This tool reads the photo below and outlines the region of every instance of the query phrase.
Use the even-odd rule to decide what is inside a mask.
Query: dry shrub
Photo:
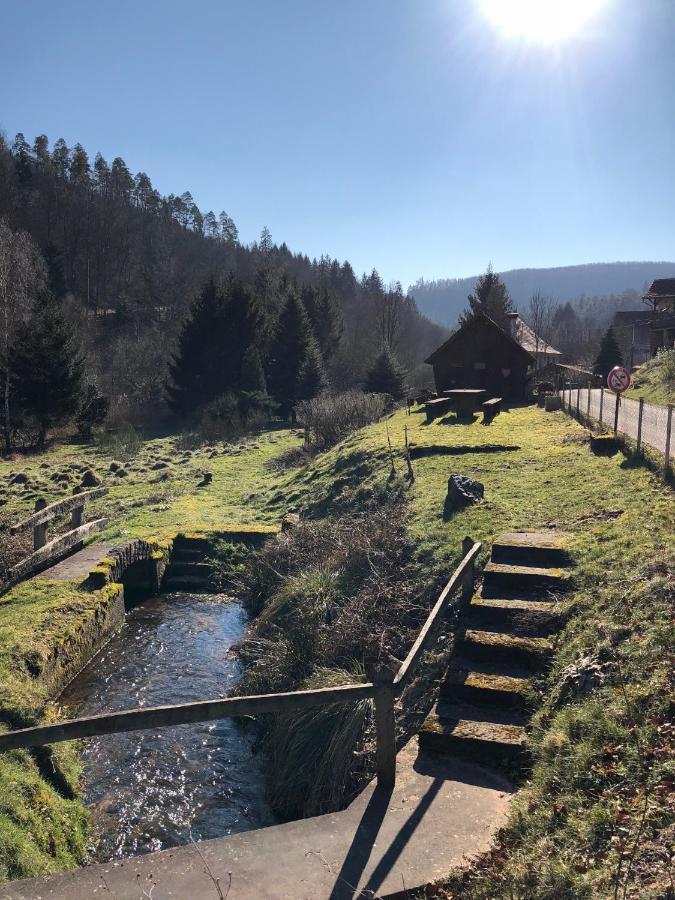
[[[381,418],[386,410],[386,396],[381,394],[365,393],[358,391],[349,391],[338,394],[323,394],[315,398],[298,404],[297,413],[299,420],[305,425],[307,442],[323,449],[336,444],[350,433]]]
[[[412,547],[405,534],[402,502],[360,514],[304,524],[253,553],[239,584],[250,611],[257,615],[250,638],[240,647],[246,670],[237,690],[244,695],[333,685],[371,679],[380,668],[390,668],[407,653],[429,608],[429,597],[419,598],[412,575]],[[287,817],[316,814],[341,807],[371,769],[371,703],[355,704],[337,704],[320,709],[269,717],[265,733],[272,801],[278,813]]]

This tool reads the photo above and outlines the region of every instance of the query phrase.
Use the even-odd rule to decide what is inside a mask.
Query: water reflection
[[[264,785],[259,761],[253,757],[249,739],[232,720],[213,722],[90,738],[84,745],[85,797],[92,810],[100,839],[95,856],[100,861],[123,857],[195,840],[209,838],[273,824],[274,819],[264,797]],[[152,706],[223,696],[236,684],[240,673],[238,662],[228,651],[246,630],[247,618],[240,604],[225,596],[170,594],[153,598],[128,612],[125,626],[67,689],[61,699],[66,716],[94,714],[139,706]]]

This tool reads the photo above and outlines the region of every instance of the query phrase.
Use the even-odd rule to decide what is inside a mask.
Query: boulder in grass
[[[22,484],[26,484],[29,482],[29,478],[27,474],[22,472],[20,472],[13,475],[10,479],[9,483],[13,485]]]
[[[482,483],[463,475],[456,474],[452,474],[448,480],[447,505],[452,508],[456,508],[479,502],[484,496],[484,487]]]
[[[562,401],[560,396],[554,394],[552,395],[546,395],[545,398],[544,405],[545,411],[556,411],[562,409]]]
[[[122,469],[122,463],[115,461],[110,462],[109,470],[112,474],[113,473],[117,472],[121,467]]]
[[[199,488],[207,486],[212,483],[213,478],[213,474],[209,471],[205,471],[202,475],[202,479],[197,485],[198,489]]]

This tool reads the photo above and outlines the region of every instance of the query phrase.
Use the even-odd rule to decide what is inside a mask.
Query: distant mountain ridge
[[[514,303],[521,311],[526,309],[530,296],[537,291],[563,302],[584,295],[591,297],[622,293],[629,290],[641,292],[654,278],[675,276],[675,262],[630,262],[596,263],[559,267],[514,269],[500,273],[507,286]],[[467,305],[467,295],[473,290],[478,276],[428,281],[421,279],[409,288],[409,292],[415,299],[421,312],[436,322],[448,326],[453,326],[458,316]]]

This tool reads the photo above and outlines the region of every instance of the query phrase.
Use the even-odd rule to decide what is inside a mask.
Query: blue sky
[[[506,34],[487,18],[479,0],[148,0],[100,5],[73,1],[5,3],[0,31],[0,126],[11,139],[16,131],[81,142],[91,155],[122,156],[132,171],[145,170],[162,193],[191,191],[201,209],[225,210],[236,220],[243,242],[255,240],[264,224],[294,250],[349,259],[358,273],[376,266],[387,280],[400,279],[405,286],[416,279],[475,274],[491,261],[497,269],[636,259],[674,259],[675,239],[675,0],[608,0],[582,32],[558,44],[542,44]]]

